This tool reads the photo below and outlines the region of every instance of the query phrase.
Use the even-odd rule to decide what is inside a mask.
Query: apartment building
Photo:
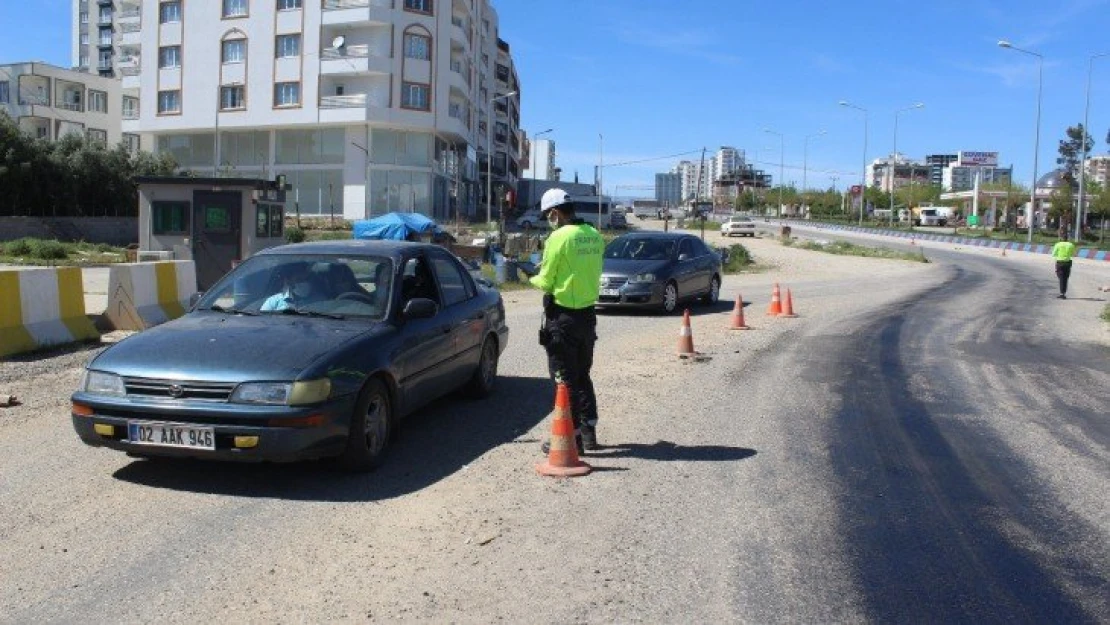
[[[206,175],[271,177],[283,173],[293,188],[292,196],[301,214],[332,214],[354,220],[391,211],[414,211],[441,219],[484,214],[487,169],[493,174],[489,187],[495,194],[515,186],[520,174],[520,85],[508,44],[498,36],[498,15],[488,0],[130,0],[113,16],[117,48],[134,61],[133,72],[120,68],[124,97],[134,96],[135,119],[123,123],[150,138],[154,151],[171,153],[182,167]]]
[[[1085,181],[1093,181],[1104,187],[1110,184],[1110,155],[1090,156],[1085,162]]]
[[[37,62],[0,65],[0,110],[4,111],[26,132],[39,138],[56,140],[72,132],[114,146],[122,140],[126,141],[132,150],[139,150],[139,135],[122,133],[121,124],[123,102],[119,81],[108,78]]]
[[[868,166],[867,181],[868,186],[878,188],[883,191],[889,193],[892,188],[896,189],[912,185],[926,185],[930,184],[932,169],[929,165],[909,158],[899,153],[884,158],[876,159]]]
[[[933,154],[925,156],[925,164],[929,171],[929,184],[935,186],[941,186],[943,183],[943,175],[944,169],[952,163],[957,161],[959,157],[958,154]]]
[[[745,163],[745,155],[743,151],[730,146],[721,146],[712,158],[709,163],[710,178],[712,183],[718,181],[742,168]]]
[[[524,178],[547,181],[556,181],[560,179],[557,173],[558,169],[555,164],[556,149],[554,141],[545,139],[527,141],[530,154],[527,160],[528,165],[523,174]]]
[[[655,173],[655,200],[663,206],[677,206],[681,205],[682,194],[681,191],[681,175],[676,171]]]

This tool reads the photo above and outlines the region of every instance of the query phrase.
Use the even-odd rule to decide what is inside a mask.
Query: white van
[[[575,209],[576,217],[601,229],[607,229],[611,227],[611,214],[613,210],[611,200],[605,196],[601,197],[600,210],[600,226],[598,225],[599,217],[599,204],[597,196],[571,196]],[[516,225],[523,229],[528,230],[534,228],[548,228],[548,222],[541,217],[539,208],[531,208],[517,218]]]

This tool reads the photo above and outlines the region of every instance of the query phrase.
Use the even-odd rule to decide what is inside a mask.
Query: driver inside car
[[[261,306],[259,310],[263,312],[300,308],[306,305],[325,299],[325,295],[313,284],[312,275],[307,264],[303,263],[296,263],[291,265],[280,267],[278,271],[282,281],[282,290],[266,299]]]

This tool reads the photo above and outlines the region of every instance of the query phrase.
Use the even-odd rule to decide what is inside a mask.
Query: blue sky
[[[868,160],[892,152],[895,111],[921,101],[926,107],[898,115],[898,150],[913,157],[958,150],[999,151],[1002,165],[1014,164],[1017,179],[1028,184],[1032,171],[1037,92],[1037,58],[997,47],[999,38],[1044,55],[1039,172],[1055,167],[1056,149],[1066,127],[1082,121],[1089,57],[1110,51],[1110,0],[1013,1],[853,2],[786,2],[622,0],[498,0],[502,37],[510,43],[522,84],[522,125],[530,134],[551,127],[565,179],[591,180],[602,149],[607,193],[650,196],[655,172],[669,169],[679,158],[658,158],[691,151],[685,158],[698,159],[701,149],[730,145],[741,149],[779,180],[780,137],[763,132],[764,127],[784,134],[785,180],[801,185],[805,136],[828,131],[808,141],[807,180],[811,187],[858,182],[863,156],[863,113],[837,105],[843,99],[869,110]],[[70,0],[0,0],[0,62],[40,60],[65,66],[69,64]],[[1110,127],[1110,56],[1094,61],[1089,125],[1099,153],[1107,153],[1106,134]]]

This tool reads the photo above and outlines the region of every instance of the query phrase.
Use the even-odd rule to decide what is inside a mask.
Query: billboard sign
[[[998,162],[998,152],[987,152],[959,151],[958,164],[961,166],[997,166]]]

